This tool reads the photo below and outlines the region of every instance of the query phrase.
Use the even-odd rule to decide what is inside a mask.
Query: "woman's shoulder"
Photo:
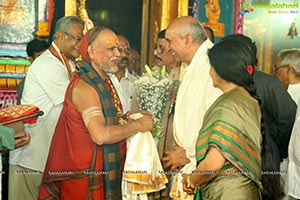
[[[222,94],[216,101],[214,105],[215,109],[229,110],[252,109],[250,110],[259,108],[258,102],[252,97],[250,95],[239,89],[236,89],[229,92]]]

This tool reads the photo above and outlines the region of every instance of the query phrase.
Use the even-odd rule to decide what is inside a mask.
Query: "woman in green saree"
[[[216,199],[243,199],[252,200],[262,199],[261,192],[263,188],[261,182],[261,153],[264,141],[264,137],[261,131],[261,120],[262,118],[260,106],[253,80],[254,64],[254,58],[251,50],[246,44],[231,40],[225,40],[215,45],[208,53],[211,65],[210,74],[212,78],[214,86],[222,90],[223,94],[218,98],[206,113],[201,130],[200,130],[196,146],[196,152],[198,165],[194,173],[184,176],[183,183],[184,190],[190,194],[196,193],[194,199],[205,199],[209,200]]]

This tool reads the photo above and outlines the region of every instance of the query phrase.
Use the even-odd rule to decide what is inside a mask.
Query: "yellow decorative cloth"
[[[123,173],[122,184],[122,191],[123,199],[147,199],[147,193],[159,191],[165,188],[165,185],[168,181],[166,176],[163,171],[154,140],[150,132],[146,132],[142,133],[140,132],[127,139],[127,150],[125,164]],[[131,118],[137,119],[143,116],[139,113],[131,115]]]

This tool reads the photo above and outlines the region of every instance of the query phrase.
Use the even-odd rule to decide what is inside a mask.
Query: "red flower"
[[[253,66],[251,65],[247,65],[247,70],[249,75],[252,75],[254,70]]]

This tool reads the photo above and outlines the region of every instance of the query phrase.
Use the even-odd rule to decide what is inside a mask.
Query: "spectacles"
[[[82,36],[74,36],[67,32],[61,31],[68,36],[69,36],[77,43],[78,43],[82,40]]]
[[[289,66],[287,65],[289,64],[285,65],[276,66],[275,63],[272,67],[272,71],[276,72],[278,70],[281,68]]]
[[[158,54],[160,54],[164,53],[165,49],[165,47],[161,46],[163,45],[158,44],[154,45],[155,46],[151,49],[155,52],[156,50]]]

